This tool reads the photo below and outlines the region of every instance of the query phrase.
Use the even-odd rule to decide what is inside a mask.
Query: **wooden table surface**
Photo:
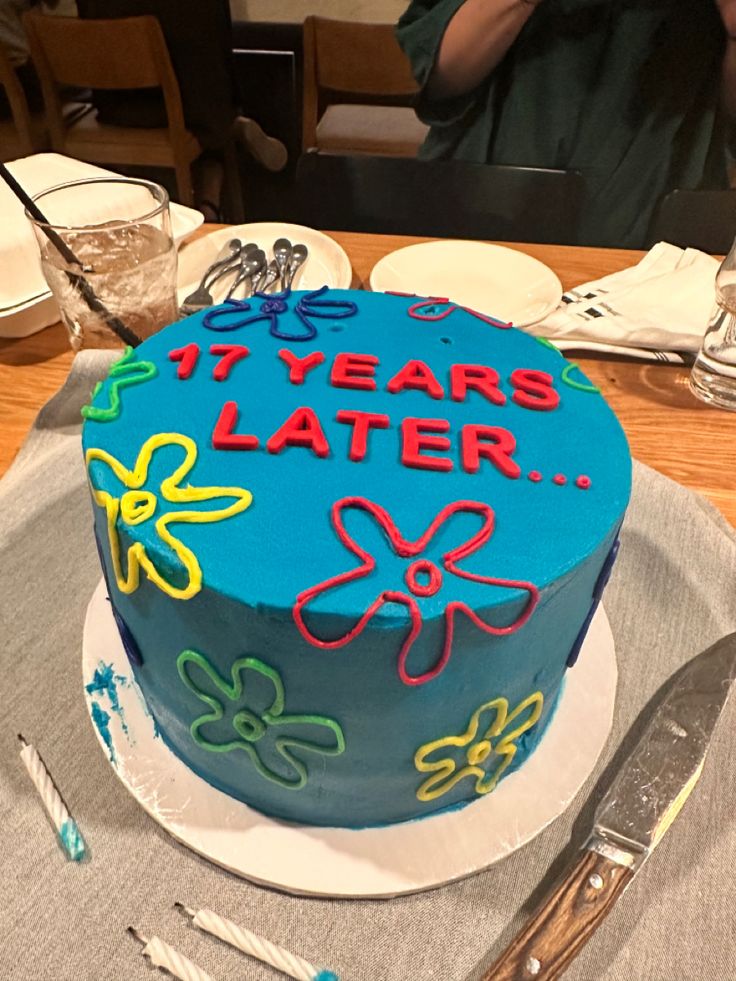
[[[619,418],[627,434],[633,456],[680,483],[707,496],[736,527],[736,414],[706,406],[689,393],[687,369],[676,366],[580,355],[576,359],[588,376],[598,385]],[[58,324],[22,340],[0,340],[0,475],[8,468],[41,406],[65,382],[72,360],[64,327]],[[512,246],[542,260],[558,274],[565,289],[634,264],[642,254],[634,251],[539,245]],[[332,233],[352,260],[355,288],[367,284],[372,266],[388,252],[423,239],[350,233]]]

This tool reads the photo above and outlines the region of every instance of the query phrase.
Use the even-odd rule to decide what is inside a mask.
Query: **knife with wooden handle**
[[[711,737],[736,679],[736,633],[728,635],[689,662],[673,677],[666,693],[649,720],[637,744],[597,808],[592,835],[571,868],[542,901],[518,935],[483,976],[482,981],[551,981],[561,976],[644,864],[681,810],[701,774]]]

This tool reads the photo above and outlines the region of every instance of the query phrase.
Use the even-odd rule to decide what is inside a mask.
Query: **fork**
[[[182,317],[188,316],[214,304],[210,291],[213,285],[223,276],[235,269],[239,260],[242,247],[240,239],[235,238],[230,240],[222,247],[215,260],[207,269],[203,275],[197,288],[183,300],[179,312]]]

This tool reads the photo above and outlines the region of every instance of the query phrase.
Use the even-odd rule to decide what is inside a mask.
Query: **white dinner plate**
[[[238,237],[243,245],[254,242],[265,251],[268,260],[272,258],[273,243],[280,237],[288,238],[293,244],[300,243],[306,245],[309,251],[308,258],[298,271],[293,284],[294,289],[318,289],[323,286],[344,289],[350,288],[352,280],[352,268],[347,254],[333,239],[321,232],[301,225],[275,222],[262,222],[227,227],[200,238],[184,247],[179,254],[178,294],[180,302],[197,287],[205,270],[214,262],[220,249],[231,239]],[[230,282],[223,277],[222,285],[213,287],[212,296],[216,302],[221,301]]]
[[[33,231],[25,216],[23,206],[4,181],[0,180],[0,337],[13,338],[25,337],[59,320],[59,311],[43,276]],[[30,196],[67,181],[114,175],[111,171],[55,153],[41,153],[7,163],[8,169]],[[171,206],[172,234],[177,243],[197,228],[203,221],[202,213],[173,202]],[[108,199],[104,190],[90,191],[89,204],[96,219],[104,220]],[[95,207],[95,197],[99,198],[99,208]]]
[[[424,296],[439,296],[522,327],[541,320],[556,308],[562,298],[562,286],[556,274],[541,262],[515,249],[474,241],[446,240],[416,244],[391,253],[380,260],[370,273],[371,290],[404,292]]]

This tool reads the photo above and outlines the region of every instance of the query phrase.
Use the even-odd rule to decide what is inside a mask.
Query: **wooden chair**
[[[203,150],[196,139],[185,127],[179,87],[160,26],[156,18],[148,16],[109,20],[83,20],[30,13],[23,17],[32,56],[42,85],[52,147],[57,152],[95,163],[173,168],[175,172],[179,201],[190,206],[194,204],[191,165]],[[70,125],[64,119],[59,92],[61,86],[107,90],[160,88],[163,94],[168,122],[168,128],[142,128],[105,125],[98,121],[96,112],[89,113]]]
[[[736,190],[731,189],[717,190],[694,190],[676,189],[663,198],[656,213],[649,236],[650,246],[661,240],[685,248],[690,247],[716,254],[728,253],[736,235]]]
[[[25,93],[4,48],[0,45],[0,85],[5,91],[11,112],[11,120],[0,120],[0,160],[4,162],[35,153],[47,147],[47,136],[43,119],[30,113]]]
[[[369,24],[339,21],[311,16],[306,18],[304,27],[303,149],[327,153],[359,153],[398,156],[415,156],[429,129],[418,120],[410,105],[417,90],[408,61],[395,39],[393,26],[386,24]]]
[[[577,243],[577,223],[584,191],[584,180],[579,172],[449,161],[429,161],[372,156],[343,156],[303,153],[297,165],[296,187],[298,199],[298,220],[317,228],[360,232],[567,244]]]

